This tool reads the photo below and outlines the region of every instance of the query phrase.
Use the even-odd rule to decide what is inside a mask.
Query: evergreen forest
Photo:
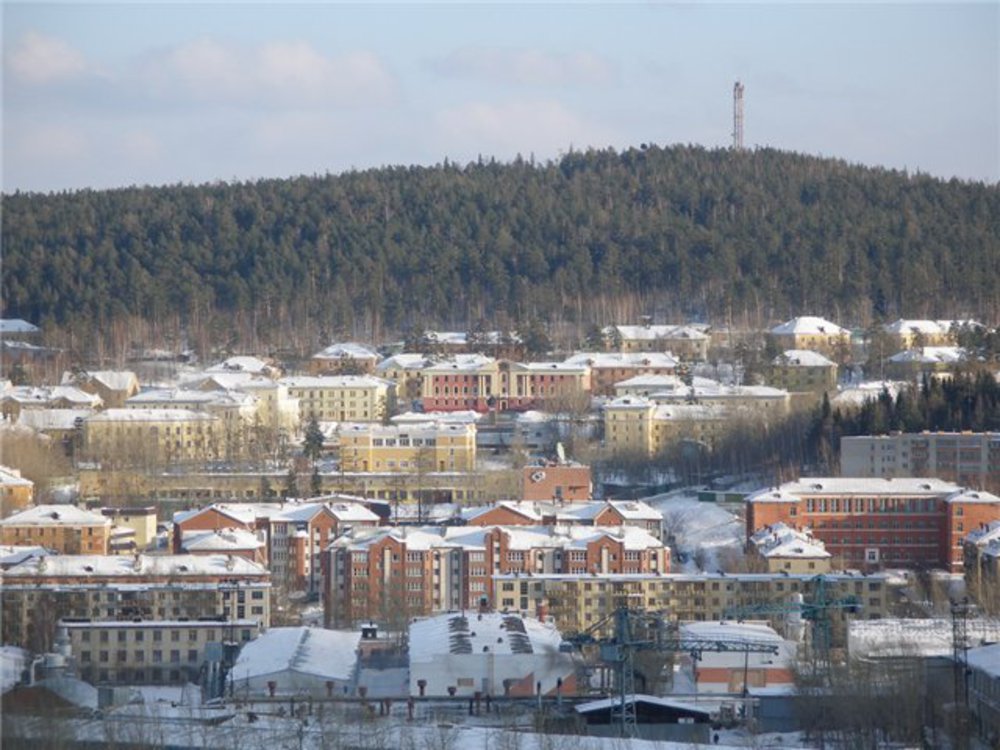
[[[571,152],[551,162],[481,160],[464,166],[448,162],[432,167],[399,167],[233,184],[187,185],[3,196],[3,314],[81,336],[123,325],[171,326],[209,338],[247,336],[272,346],[290,331],[309,332],[309,346],[336,338],[400,335],[416,325],[468,328],[482,319],[498,326],[536,321],[552,326],[634,321],[646,313],[661,321],[697,320],[761,326],[799,314],[823,315],[853,327],[899,316],[1000,318],[1000,188],[767,149],[741,151],[643,145],[635,149]]]

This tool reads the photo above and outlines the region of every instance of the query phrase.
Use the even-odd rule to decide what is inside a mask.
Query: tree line
[[[973,315],[995,320],[1000,309],[1000,191],[997,186],[934,178],[768,149],[737,152],[693,146],[643,147],[572,152],[550,162],[482,160],[462,166],[448,162],[432,167],[394,167],[278,180],[3,196],[3,312],[84,338],[98,332],[127,338],[145,325],[154,335],[167,327],[215,344],[238,337],[240,345],[278,347],[293,332],[307,331],[312,339],[400,334],[414,325],[470,327],[478,319],[570,323],[582,332],[592,323],[631,322],[639,315],[764,323],[806,312],[864,326],[874,317]]]

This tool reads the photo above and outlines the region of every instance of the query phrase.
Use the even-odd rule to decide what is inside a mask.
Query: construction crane
[[[637,651],[686,652],[699,661],[703,652],[778,653],[779,647],[775,641],[744,639],[730,640],[669,635],[662,614],[619,606],[614,612],[598,621],[581,633],[567,636],[566,640],[578,647],[598,644],[601,661],[612,666],[615,672],[617,704],[612,707],[612,719],[617,720],[621,737],[637,737],[634,684],[635,680],[634,656]],[[594,634],[613,621],[613,636],[597,639]]]
[[[825,577],[821,575],[811,579],[812,591],[809,601],[804,599],[785,602],[771,602],[762,604],[728,608],[723,613],[723,619],[731,619],[744,620],[762,616],[796,614],[811,625],[810,652],[812,657],[814,676],[819,676],[824,683],[829,678],[831,638],[831,620],[830,613],[835,610],[843,611],[848,614],[856,614],[861,608],[861,601],[855,596],[836,598],[830,598]]]

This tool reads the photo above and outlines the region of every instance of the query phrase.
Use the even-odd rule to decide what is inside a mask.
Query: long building
[[[957,482],[963,485],[984,488],[1000,488],[1000,432],[928,432],[900,433],[875,436],[854,436],[841,438],[841,474],[850,477],[878,477],[935,476]]]
[[[2,620],[0,627],[3,643],[43,652],[50,647],[59,619],[98,621],[196,620],[200,618],[253,619],[263,628],[269,627],[271,575],[263,566],[235,556],[166,555],[154,556],[55,555],[34,557],[5,571],[3,575]]]
[[[760,529],[780,523],[799,530],[808,529],[844,567],[876,570],[885,567],[935,567],[959,574],[963,569],[962,539],[968,532],[1000,517],[1000,497],[987,492],[972,491],[939,479],[925,478],[868,479],[819,477],[802,479],[755,492],[746,497],[746,529],[748,538]]]

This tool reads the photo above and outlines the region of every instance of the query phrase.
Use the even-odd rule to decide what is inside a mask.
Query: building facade
[[[343,426],[339,433],[339,456],[342,470],[350,472],[400,472],[412,474],[438,472],[469,472],[475,470],[476,454],[476,424],[442,422],[405,425],[375,425],[351,424]]]
[[[224,455],[225,432],[220,418],[203,412],[180,409],[143,409],[113,408],[90,417],[83,422],[83,453],[88,459],[115,466],[132,465],[161,465],[195,463],[216,460]]]
[[[300,411],[300,420],[303,425],[313,418],[323,422],[379,422],[390,414],[395,402],[395,385],[390,381],[367,375],[342,375],[338,376],[308,376],[283,378],[280,383],[287,388],[290,397],[298,400]]]
[[[81,509],[71,505],[42,505],[32,507],[0,520],[0,545],[38,545],[62,554],[77,555],[93,554],[100,555],[109,555],[112,524],[110,519],[101,514]]]

